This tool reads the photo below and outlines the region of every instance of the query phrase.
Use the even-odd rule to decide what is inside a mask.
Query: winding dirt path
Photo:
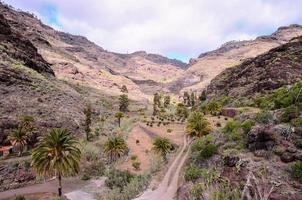
[[[188,155],[188,148],[190,143],[187,138],[188,137],[184,136],[184,144],[181,150],[169,168],[163,179],[156,190],[150,190],[150,189],[146,191],[139,197],[134,200],[172,200],[175,196],[177,192],[178,186],[178,181],[181,169]]]

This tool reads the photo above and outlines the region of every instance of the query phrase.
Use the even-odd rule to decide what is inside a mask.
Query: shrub
[[[132,163],[132,167],[133,166],[135,170],[139,170],[140,168],[141,163],[139,161],[135,161]]]
[[[221,127],[221,123],[219,122],[217,122],[216,125],[217,127]]]
[[[300,149],[302,149],[302,139],[297,139],[295,142],[295,146]]]
[[[241,131],[241,126],[240,122],[232,120],[232,121],[227,122],[227,123],[223,129],[222,131],[226,136],[228,140],[232,141],[236,141],[241,139],[242,138]]]
[[[267,124],[268,124],[273,117],[268,111],[262,111],[258,113],[257,114],[255,119],[258,123]]]
[[[82,180],[86,181],[90,179],[90,176],[89,176],[85,174],[81,177],[81,181]]]
[[[295,163],[291,165],[291,173],[293,177],[294,178],[300,182],[302,182],[302,161],[299,161],[295,162]]]
[[[24,196],[20,195],[19,195],[15,197],[15,200],[26,200],[26,198]]]
[[[202,150],[206,144],[207,144],[211,143],[214,139],[215,138],[211,135],[207,135],[201,138],[197,139],[192,143],[191,150],[193,153],[196,152],[198,152]]]
[[[103,176],[105,172],[106,168],[104,163],[102,161],[98,160],[99,161],[93,161],[89,166],[84,169],[84,174],[88,175],[89,176]]]
[[[196,200],[201,200],[202,198],[202,194],[205,188],[204,184],[200,183],[195,183],[192,187],[190,191],[190,195],[192,195],[193,199]]]
[[[137,159],[137,155],[133,155],[129,158],[133,161]]]
[[[244,134],[247,134],[255,124],[255,121],[248,119],[249,120],[245,120],[241,125],[242,131],[243,129]]]
[[[128,172],[121,171],[114,169],[113,170],[109,170],[111,171],[107,174],[107,178],[108,177],[105,182],[106,186],[112,189],[116,187],[122,189],[135,177]]]
[[[201,160],[205,160],[211,157],[216,154],[218,150],[218,146],[213,144],[206,144],[203,149],[199,152],[198,159]]]
[[[171,129],[167,129],[167,133],[171,133],[173,130]]]
[[[299,117],[299,118],[292,119],[290,123],[292,126],[297,127],[302,127],[302,118]]]
[[[89,161],[94,161],[99,159],[100,153],[100,149],[94,145],[90,143],[85,143],[82,148],[82,153],[83,153],[86,160]]]
[[[191,166],[186,167],[184,174],[184,177],[186,181],[190,181],[194,182],[195,181],[201,177],[201,172],[200,168],[193,165],[189,165]]]
[[[290,107],[284,109],[284,110],[281,116],[281,122],[282,122],[286,123],[291,121],[291,120],[296,118],[299,117],[300,114],[298,108],[294,106],[290,106]]]

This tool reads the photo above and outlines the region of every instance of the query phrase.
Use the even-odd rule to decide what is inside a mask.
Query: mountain
[[[298,36],[302,36],[302,26],[298,25],[291,25],[287,27],[281,27],[274,33],[268,36],[260,36],[254,40],[242,41],[234,41],[228,42],[216,50],[201,54],[197,59],[191,59],[188,68],[184,73],[182,77],[177,80],[177,81],[170,85],[171,90],[176,92],[181,91],[181,93],[184,91],[205,89],[204,88],[208,85],[212,79],[226,69],[237,65],[250,58],[253,58],[283,44],[287,43],[292,39]]]
[[[50,27],[45,25],[33,15],[22,11],[18,11],[7,5],[0,4],[0,11],[7,20],[13,30],[31,41],[45,60],[50,64],[57,78],[70,81],[101,90],[111,95],[119,95],[122,85],[126,85],[128,89],[130,97],[144,99],[149,98],[145,93],[146,81],[142,85],[145,87],[140,87],[141,80],[148,80],[152,85],[160,87],[162,83],[173,81],[182,74],[187,65],[180,61],[166,58],[162,56],[154,54],[148,54],[145,52],[135,52],[131,54],[120,54],[107,51],[81,36],[77,36],[55,30]],[[150,94],[156,91],[151,89]]]
[[[258,94],[264,94],[286,85],[290,85],[297,82],[302,79],[302,37],[298,37],[291,40],[290,42],[275,48],[264,54],[260,55],[253,59],[246,60],[240,65],[227,69],[213,79],[207,88],[207,92],[212,96],[223,95],[227,95],[231,97],[254,97]]]

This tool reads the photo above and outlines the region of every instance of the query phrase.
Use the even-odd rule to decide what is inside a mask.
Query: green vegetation
[[[281,122],[288,123],[292,120],[298,118],[300,115],[300,109],[299,111],[298,107],[294,106],[290,106],[286,108],[283,111],[281,118]]]
[[[77,139],[70,134],[66,129],[52,129],[48,134],[41,138],[36,147],[32,153],[32,165],[36,172],[41,175],[57,176],[58,180],[59,180],[58,195],[62,197],[62,186],[61,182],[62,176],[70,176],[75,174],[79,172],[79,164],[81,153],[78,147],[79,143]]]
[[[240,122],[234,120],[230,120],[232,121],[227,122],[225,126],[222,130],[226,137],[229,141],[237,141],[241,139],[242,137],[241,130],[241,126]]]
[[[105,173],[106,168],[104,163],[100,160],[94,160],[96,161],[92,161],[92,163],[91,163],[86,167],[85,167],[84,171],[84,175],[86,175],[90,177],[96,177],[103,176]]]
[[[26,131],[21,127],[18,127],[20,128],[14,130],[8,135],[8,139],[12,145],[18,147],[19,149],[19,151],[18,156],[22,156],[24,148],[26,145],[29,137]]]
[[[178,103],[177,106],[176,111],[176,115],[179,117],[183,118],[187,118],[189,114],[189,112],[185,105],[181,103]]]
[[[128,172],[126,171],[120,171],[115,169],[111,169],[107,175],[107,177],[108,177],[105,182],[106,186],[112,189],[116,187],[122,190],[122,189],[135,177]]]
[[[125,94],[121,95],[120,94],[119,101],[119,110],[120,112],[124,112],[124,113],[128,111],[129,104],[129,100],[127,95]]]
[[[91,143],[85,142],[81,145],[82,153],[83,154],[85,159],[90,162],[93,161],[95,161],[99,159],[101,153],[100,148]]]
[[[217,154],[218,150],[218,146],[213,144],[206,144],[202,150],[200,151],[198,156],[198,160],[204,160],[208,159],[214,155]]]
[[[121,126],[121,118],[125,117],[123,116],[125,115],[121,112],[118,112],[115,114],[115,118],[117,118],[119,126],[120,128]]]
[[[244,134],[247,134],[256,123],[256,122],[250,119],[245,120],[241,125],[241,129],[242,128]]]
[[[189,117],[187,122],[186,129],[188,133],[191,137],[200,137],[208,134],[211,132],[211,128],[209,122],[204,117],[202,113],[200,112],[194,111],[196,112],[192,112]]]
[[[128,148],[126,142],[122,137],[117,136],[115,137],[109,138],[104,145],[104,152],[107,154],[109,162],[110,163],[117,161],[115,160],[123,155],[124,155]]]
[[[91,106],[89,103],[84,110],[85,118],[84,128],[86,135],[86,140],[89,141],[91,137],[90,135],[91,131],[90,124],[91,126],[91,119],[92,111]]]
[[[157,153],[161,154],[164,160],[168,160],[167,159],[166,157],[169,152],[171,152],[172,146],[171,142],[166,138],[157,137],[153,142],[153,150]]]
[[[262,111],[258,113],[257,114],[255,120],[259,123],[264,124],[268,124],[273,118],[272,114],[268,111],[264,110],[265,111]]]
[[[166,108],[170,105],[171,97],[168,95],[167,94],[164,98],[164,107]]]
[[[293,177],[294,178],[300,182],[302,182],[302,161],[296,161],[295,163],[291,165],[291,173]]]
[[[302,149],[302,139],[297,139],[295,142],[295,146],[300,149]]]
[[[121,88],[121,92],[124,93],[128,93],[128,89],[127,89],[126,85],[123,85]]]
[[[26,200],[26,198],[24,196],[20,195],[19,195],[15,197],[15,200]]]
[[[299,82],[293,85],[289,88],[287,87],[283,87],[274,91],[272,97],[274,104],[274,109],[286,108],[292,105],[297,105],[302,102],[302,81]]]
[[[135,170],[139,170],[140,168],[141,163],[140,162],[136,160],[136,161],[133,162],[132,165],[133,166]]]

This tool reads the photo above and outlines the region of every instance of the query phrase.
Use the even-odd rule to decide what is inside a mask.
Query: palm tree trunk
[[[62,177],[61,179],[61,173],[59,173],[58,178],[59,181],[58,194],[60,198],[62,195],[62,185],[61,181]]]
[[[121,126],[121,118],[118,119],[119,127]]]

